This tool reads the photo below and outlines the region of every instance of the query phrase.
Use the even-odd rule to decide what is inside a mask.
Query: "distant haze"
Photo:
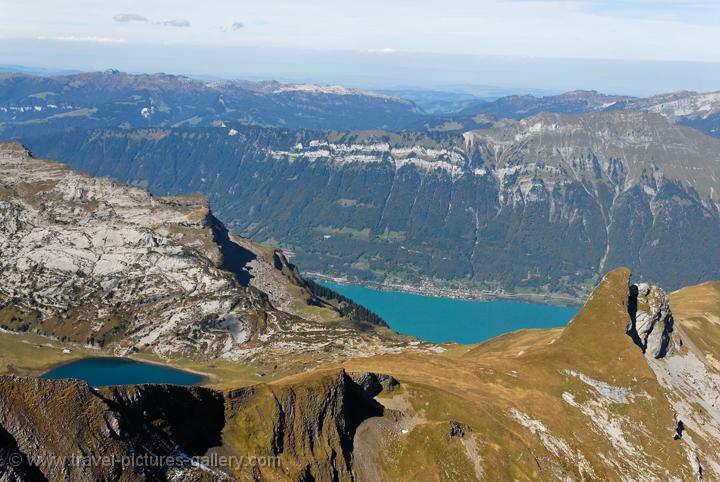
[[[558,92],[577,89],[594,89],[602,92],[643,96],[677,90],[720,91],[720,63],[583,59],[537,58],[406,53],[378,54],[369,52],[241,47],[201,47],[65,42],[11,40],[0,42],[0,64],[11,64],[49,71],[118,69],[130,72],[163,72],[189,75],[204,78],[238,78],[256,80],[272,79],[295,82],[334,83],[366,88],[427,88],[458,91],[476,92],[484,86]]]
[[[644,95],[679,89],[720,90],[720,3],[715,0],[453,0],[438,2],[427,0],[366,0],[358,3],[347,0],[267,0],[259,3],[242,0],[155,0],[146,3],[135,0],[69,0],[61,2],[46,0],[0,0],[0,64],[13,64],[50,69],[103,70],[111,67],[132,72],[184,73],[199,76],[306,81],[376,88],[414,87],[447,89],[482,85],[559,91],[573,89],[595,89],[607,92]]]

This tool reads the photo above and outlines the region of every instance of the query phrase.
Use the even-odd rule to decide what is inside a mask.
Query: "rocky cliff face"
[[[226,397],[228,406],[228,419],[223,440],[239,453],[268,453],[282,457],[282,467],[257,467],[252,470],[246,468],[233,472],[240,479],[247,479],[252,472],[257,480],[274,480],[285,478],[292,480],[353,480],[356,461],[354,455],[355,436],[359,427],[369,419],[383,416],[385,409],[373,398],[384,389],[390,390],[397,386],[397,381],[390,377],[367,373],[347,373],[341,370],[328,370],[292,377],[276,384],[256,386],[229,392]]]
[[[720,249],[720,216],[718,190],[720,141],[684,127],[674,126],[658,114],[621,111],[580,116],[545,114],[459,135],[375,132],[327,133],[247,128],[230,137],[225,129],[184,131],[160,130],[77,133],[30,142],[41,153],[58,157],[82,169],[134,183],[147,182],[151,190],[162,193],[204,191],[234,230],[257,240],[280,240],[294,252],[294,261],[309,271],[370,281],[416,285],[431,284],[492,291],[586,294],[604,272],[618,266],[630,266],[642,279],[652,279],[670,289],[720,276],[711,254]]]
[[[48,381],[30,378],[0,377],[0,481],[41,480],[105,481],[116,480],[222,481],[227,480],[353,480],[353,437],[358,426],[369,418],[383,415],[383,407],[372,398],[395,380],[366,373],[347,374],[340,369],[297,378],[273,385],[260,385],[224,393],[204,388],[155,385],[104,388],[99,391],[77,381]]]
[[[656,286],[652,286],[645,283],[631,285],[630,292],[629,312],[631,319],[628,328],[628,333],[647,355],[657,359],[662,358],[672,353],[675,344],[672,338],[674,322],[669,306],[668,298],[662,289]]]
[[[79,174],[59,164],[35,159],[18,144],[0,144],[0,165],[4,174],[0,184],[0,268],[4,281],[0,289],[0,325],[5,330],[35,332],[66,341],[90,345],[123,354],[143,350],[166,356],[239,359],[272,353],[300,353],[314,350],[329,342],[343,340],[350,351],[373,353],[382,337],[371,330],[363,335],[331,305],[313,297],[279,252],[230,235],[225,227],[211,214],[206,200],[201,197],[163,198],[151,196],[146,191]]]
[[[205,388],[184,388],[168,386],[120,387],[100,392],[78,381],[48,381],[30,378],[0,377],[0,481],[37,480],[75,480],[79,481],[120,480],[188,480],[200,481],[224,480],[222,474],[191,464],[191,457],[203,454],[212,446],[219,444],[224,417],[222,396]],[[152,457],[166,462],[152,464]]]
[[[715,306],[697,316],[689,317],[681,310],[681,322],[678,326],[670,309],[670,299],[658,286],[638,285],[637,325],[643,327],[638,331],[645,334],[645,355],[660,384],[666,391],[666,396],[674,411],[676,419],[675,440],[682,440],[688,458],[693,464],[695,480],[712,480],[720,475],[720,458],[714,448],[720,439],[720,366],[716,361],[719,353],[716,335],[717,326],[717,293],[708,286],[687,288],[674,295],[684,302],[683,297],[707,294]],[[698,345],[697,332],[698,327],[702,332],[702,345]]]

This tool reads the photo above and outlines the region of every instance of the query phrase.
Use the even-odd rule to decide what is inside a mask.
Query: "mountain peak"
[[[632,344],[626,334],[629,317],[628,310],[628,305],[630,298],[630,283],[631,273],[628,268],[617,268],[606,274],[590,296],[584,306],[564,330],[560,338],[559,343],[568,343],[598,353],[608,349],[609,345],[622,346]]]

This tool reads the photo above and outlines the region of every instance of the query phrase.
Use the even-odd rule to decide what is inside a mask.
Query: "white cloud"
[[[147,18],[141,15],[135,14],[117,14],[113,16],[113,21],[123,23],[132,22],[147,22],[148,20]]]
[[[39,32],[48,36],[66,36],[68,29],[77,37],[127,37],[127,25],[119,22],[142,22],[138,17],[169,27],[192,27],[194,35],[190,38],[184,28],[134,28],[127,42],[160,45],[168,42],[196,47],[215,47],[219,46],[297,48],[323,50],[352,50],[360,52],[389,53],[386,48],[403,52],[540,57],[720,61],[720,2],[707,0],[447,0],[440,4],[426,0],[365,0],[360,10],[352,0],[315,0],[311,2],[292,0],[270,0],[262,2],[239,2],[235,0],[154,0],[148,3],[137,0],[64,0],[34,0],[31,10],[17,0],[1,0],[0,38],[36,38]],[[243,35],[228,36],[226,32],[242,29]]]
[[[190,21],[185,19],[174,19],[170,20],[162,21],[154,23],[157,25],[185,28],[190,27],[191,25]]]
[[[391,48],[382,48],[380,49],[370,49],[366,50],[370,53],[373,53],[390,54],[397,52],[395,49]]]

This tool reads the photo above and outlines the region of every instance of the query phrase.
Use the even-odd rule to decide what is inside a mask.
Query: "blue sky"
[[[559,78],[547,85],[542,71],[536,86],[526,74],[535,72],[528,62],[543,70],[557,65],[556,59],[596,59],[590,71],[608,77],[626,75],[627,61],[608,64],[605,60],[643,60],[664,63],[666,70],[655,70],[657,85],[645,85],[645,90],[654,91],[674,86],[705,89],[717,81],[715,64],[720,62],[720,2],[703,0],[674,1],[512,0],[316,0],[312,1],[282,0],[249,1],[243,0],[102,0],[0,0],[0,62],[46,67],[82,69],[118,67],[127,70],[162,70],[204,75],[251,77],[265,76],[315,79],[321,74],[331,80],[356,71],[359,84],[363,73],[379,82],[389,65],[408,65],[408,79],[397,71],[383,82],[398,84],[435,84],[442,79],[433,70],[438,62],[427,65],[427,74],[418,71],[418,59],[455,59],[455,63],[443,62],[448,84],[514,82],[491,73],[485,77],[481,65],[490,62],[495,72],[508,62],[520,66],[514,86],[564,89],[568,81],[583,83],[577,87],[592,87],[592,77],[572,69],[589,68],[583,61],[573,61],[562,67],[566,79]],[[364,71],[352,65],[335,69],[321,62],[337,61],[339,51],[363,65]],[[641,89],[642,70],[628,79],[627,92]],[[613,88],[613,82],[595,82]]]

